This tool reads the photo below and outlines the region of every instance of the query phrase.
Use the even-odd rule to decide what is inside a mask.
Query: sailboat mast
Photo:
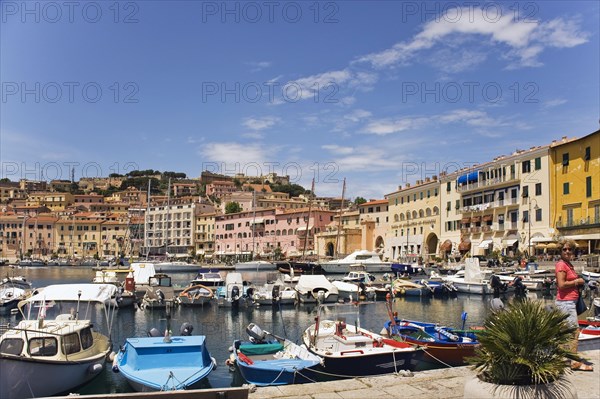
[[[165,228],[166,232],[165,237],[165,255],[167,258],[168,254],[168,249],[170,234],[169,222],[170,220],[170,194],[171,182],[171,178],[169,178],[168,183],[167,197],[166,210],[166,224]]]
[[[147,202],[145,215],[144,220],[144,245],[146,246],[145,251],[146,249],[146,261],[148,258],[150,250],[150,246],[148,241],[148,237],[149,221],[148,223],[150,205],[151,195],[151,181],[149,177],[148,181],[147,196]]]
[[[250,261],[254,259],[255,241],[255,228],[256,222],[255,224],[256,214],[255,193],[255,191],[253,191],[252,196],[252,206],[253,212],[252,233],[252,244],[251,257]]]
[[[336,238],[335,251],[334,258],[338,257],[339,250],[338,249],[339,243],[339,239],[341,231],[342,213],[344,205],[344,200],[346,184],[346,179],[344,178],[343,182],[342,197],[338,222],[338,225]]]
[[[308,215],[307,219],[306,226],[302,256],[302,260],[306,259],[305,258],[305,255],[307,244],[309,234],[310,220],[312,205],[312,199],[314,195],[314,191],[315,183],[314,176],[313,178],[311,187],[311,191],[309,200]]]

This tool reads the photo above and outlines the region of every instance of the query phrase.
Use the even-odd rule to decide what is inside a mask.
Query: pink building
[[[233,182],[229,181],[215,181],[206,185],[206,195],[213,195],[219,198],[221,198],[227,194],[230,194],[238,190]]]
[[[215,226],[216,255],[248,255],[252,252],[260,256],[269,256],[278,246],[285,256],[298,256],[304,251],[306,238],[306,251],[314,251],[314,235],[319,232],[325,230],[325,226],[333,221],[334,212],[326,210],[317,209],[310,212],[310,221],[308,217],[308,208],[289,210],[273,208],[217,216]],[[308,228],[309,233],[307,238],[306,233]]]

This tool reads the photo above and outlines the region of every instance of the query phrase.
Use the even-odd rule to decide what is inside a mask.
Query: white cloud
[[[363,119],[369,117],[373,114],[372,113],[363,109],[356,109],[351,112],[351,113],[344,115],[344,118],[353,122],[358,122]]]
[[[331,145],[324,145],[320,147],[323,149],[329,151],[334,154],[337,155],[348,155],[354,153],[354,149],[351,147],[344,147],[337,145],[333,144]]]
[[[484,128],[505,125],[505,123],[490,117],[486,112],[475,110],[457,109],[435,118],[442,123],[464,123],[471,126]]]
[[[271,150],[267,150],[264,146],[256,144],[252,144],[232,142],[215,142],[211,143],[208,143],[199,150],[200,155],[204,157],[208,161],[224,163],[232,170],[233,165],[253,163],[261,163],[267,159],[268,159],[271,154]]]
[[[258,72],[262,70],[271,66],[271,62],[265,61],[260,61],[258,62],[246,62],[246,65],[249,65],[251,68],[250,72]]]
[[[471,13],[468,8],[454,8],[437,18],[426,23],[421,31],[410,40],[397,43],[390,48],[363,56],[357,61],[369,63],[375,68],[393,67],[412,61],[419,51],[429,49],[438,44],[447,42],[449,37],[456,35],[464,36],[488,36],[492,44],[500,44],[508,47],[507,55],[517,60],[510,67],[533,67],[543,65],[537,58],[546,47],[555,47],[560,48],[577,46],[586,42],[588,34],[580,31],[576,20],[560,18],[541,23],[537,21],[513,19],[513,13],[505,12],[499,17],[487,15],[486,10],[476,9]],[[459,58],[459,62],[468,66],[481,61],[481,56],[473,59]],[[457,19],[456,15],[462,16]]]
[[[268,117],[256,118],[247,118],[243,121],[242,125],[254,131],[258,131],[270,128],[276,124],[280,122],[280,118],[272,116],[266,116]]]
[[[414,129],[420,126],[426,122],[426,119],[422,118],[402,118],[398,119],[383,119],[372,121],[362,130],[366,133],[378,135],[386,135]]]
[[[546,101],[543,103],[543,107],[546,108],[551,108],[565,104],[567,101],[566,99],[558,98],[556,99],[554,99]]]

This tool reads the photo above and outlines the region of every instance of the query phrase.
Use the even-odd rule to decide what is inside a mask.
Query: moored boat
[[[339,294],[339,290],[323,275],[301,275],[295,288],[298,294],[298,300],[303,303],[330,303],[337,302]]]
[[[290,341],[273,335],[252,323],[246,329],[250,337],[249,341],[235,340],[233,344],[233,359],[243,377],[247,382],[260,386],[274,386],[312,382],[316,379],[315,371],[321,363],[322,359],[305,348]],[[273,338],[267,339],[270,335]]]
[[[9,328],[0,338],[0,397],[4,399],[17,399],[55,395],[66,392],[86,383],[98,375],[103,369],[106,357],[110,352],[112,345],[109,337],[93,330],[94,321],[89,319],[79,319],[79,314],[90,314],[95,312],[84,309],[86,302],[89,308],[100,304],[103,309],[103,321],[109,333],[111,327],[113,307],[111,298],[115,295],[117,289],[114,285],[104,284],[59,284],[46,287],[38,293],[24,300],[20,309],[24,318],[18,325]],[[61,313],[65,303],[75,309],[67,314]]]
[[[373,273],[375,272],[379,273],[390,272],[392,263],[381,260],[380,254],[370,251],[364,250],[360,250],[352,253],[342,259],[333,260],[319,264],[325,273],[347,273],[351,270],[351,266],[361,266],[365,271]]]
[[[396,373],[402,370],[415,370],[419,363],[419,359],[422,354],[422,350],[406,343],[387,338],[358,326],[347,324],[343,321],[321,320],[317,317],[317,322],[306,329],[303,335],[303,344],[313,353],[323,358],[324,371],[330,375],[335,375],[341,378],[350,378],[391,373]]]
[[[115,358],[113,365],[113,372],[119,372],[123,375],[134,390],[141,392],[182,390],[200,388],[203,380],[215,368],[215,361],[211,357],[207,348],[205,336],[191,336],[192,327],[185,322],[181,329],[181,336],[170,336],[168,325],[164,335],[126,339],[125,343]]]
[[[212,289],[203,285],[197,284],[186,287],[178,296],[177,300],[179,304],[186,306],[202,306],[209,303],[214,297],[214,293]]]

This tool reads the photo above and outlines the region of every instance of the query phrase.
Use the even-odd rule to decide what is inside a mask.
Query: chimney
[[[406,188],[410,188],[411,184],[410,186],[410,183],[406,183]]]
[[[431,179],[428,177],[426,179],[425,177],[425,182],[430,182]]]
[[[432,181],[437,181],[438,177],[437,175],[433,175],[432,179],[434,180]]]
[[[398,187],[398,191],[402,190],[402,185],[399,185]]]

